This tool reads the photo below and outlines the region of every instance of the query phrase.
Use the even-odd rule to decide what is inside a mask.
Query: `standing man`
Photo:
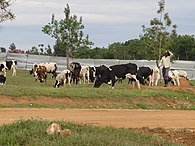
[[[167,51],[163,54],[165,55],[161,58],[159,66],[162,67],[160,66],[164,67],[162,69],[162,73],[165,85],[164,87],[167,87],[168,86],[168,82],[169,76],[168,75],[170,68],[171,64],[171,60],[170,62],[172,56],[173,56],[172,52],[168,51]]]

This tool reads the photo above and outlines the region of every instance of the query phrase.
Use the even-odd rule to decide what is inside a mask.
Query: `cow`
[[[189,80],[189,78],[187,72],[183,70],[179,69],[177,71],[179,72],[179,76],[182,77],[183,77],[187,80]],[[170,70],[174,70],[176,69],[172,69]]]
[[[139,82],[136,77],[137,73],[137,65],[132,63],[130,63],[126,64],[114,65],[109,67],[102,65],[98,68],[96,68],[96,75],[97,77],[95,82],[94,87],[100,87],[103,83],[107,83],[108,84],[111,80],[111,85],[113,89],[115,84],[115,83],[117,80],[118,79],[125,79],[131,77],[131,79],[132,77],[137,84],[139,90],[140,88]]]
[[[89,73],[90,75],[89,70],[89,66],[88,66],[84,65],[86,66],[81,66],[80,74],[79,78],[80,76],[80,84],[82,80],[85,85],[86,79],[87,79],[88,84],[90,79],[89,78]]]
[[[96,76],[95,75],[96,71],[96,67],[94,66],[89,66],[89,81],[93,83],[95,80]]]
[[[80,76],[81,66],[81,64],[77,62],[72,62],[71,64],[70,62],[69,68],[71,72],[72,77],[71,75],[71,81],[74,81],[72,82],[78,84]]]
[[[160,69],[157,67],[155,67],[152,69],[153,71],[151,78],[151,82],[149,82],[149,86],[157,86],[160,79]]]
[[[38,63],[33,64],[31,71],[30,69],[30,74],[33,74],[35,78],[36,74],[36,71],[39,66],[45,66],[46,68],[46,73],[51,73],[52,75],[52,77],[56,77],[57,75],[56,70],[57,72],[57,64],[53,62],[48,62],[50,63],[45,62],[47,63],[43,63],[37,64]]]
[[[149,67],[139,67],[139,69],[138,69],[136,78],[139,80],[140,84],[145,85],[146,83],[147,78],[148,80],[150,85],[152,78],[153,70]]]
[[[0,85],[4,85],[6,82],[6,77],[4,75],[0,75]]]
[[[16,60],[6,60],[8,61],[1,62],[0,65],[0,71],[4,73],[4,76],[6,76],[6,71],[8,70],[12,70],[12,76],[16,76],[16,72],[17,62]]]
[[[171,70],[168,72],[169,80],[168,81],[172,83],[174,85],[180,86],[180,84],[179,77],[180,79],[179,72],[176,70]]]
[[[174,85],[180,86],[180,79],[179,81],[180,77],[183,77],[187,80],[189,80],[187,74],[187,72],[182,70],[171,69],[169,72],[169,81]]]
[[[36,70],[36,74],[38,78],[41,83],[44,82],[46,83],[47,77],[47,70],[45,66],[39,66]],[[34,80],[37,81],[37,80],[38,79]]]
[[[60,84],[61,86],[66,84],[67,82],[70,87],[71,74],[70,70],[63,70],[61,73],[56,76],[56,81],[54,85],[55,88],[59,88]]]

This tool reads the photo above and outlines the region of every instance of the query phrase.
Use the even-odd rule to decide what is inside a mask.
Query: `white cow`
[[[158,67],[154,67],[153,70],[153,72],[151,76],[151,82],[149,82],[149,86],[157,86],[160,79],[160,69]]]
[[[54,85],[54,87],[59,88],[60,85],[65,85],[66,83],[70,86],[71,77],[71,73],[70,70],[63,70],[61,73],[56,76],[56,81]]]
[[[180,82],[179,78],[180,80],[179,71],[177,70],[170,70],[168,74],[169,75],[169,79],[173,84],[174,85],[180,86]]]
[[[173,84],[174,85],[180,86],[180,79],[179,81],[180,77],[183,77],[187,80],[189,80],[188,76],[186,71],[181,70],[177,70],[171,69],[169,72],[169,76],[170,80]]]
[[[80,77],[81,81],[83,81],[84,85],[86,81],[86,79],[88,84],[90,79],[89,76],[89,66],[84,65],[86,66],[81,66]],[[81,83],[82,82],[80,82],[80,83]]]

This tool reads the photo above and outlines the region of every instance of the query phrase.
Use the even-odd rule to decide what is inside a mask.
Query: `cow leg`
[[[178,78],[177,76],[176,80],[177,86],[180,86],[179,76]]]
[[[72,77],[67,77],[68,84],[70,87],[71,78]]]
[[[15,64],[12,68],[13,71],[12,76],[16,76],[16,68]]]
[[[149,86],[153,85],[152,84],[152,76],[151,75],[147,78],[149,78]]]
[[[132,75],[132,78],[135,80],[132,82],[135,82],[137,87],[138,87],[139,91],[140,89],[140,84],[136,77],[136,75]],[[134,86],[135,86],[135,85],[134,84]],[[133,86],[133,88],[134,88],[134,87]]]
[[[90,80],[89,75],[89,71],[87,71],[87,79],[88,85]]]

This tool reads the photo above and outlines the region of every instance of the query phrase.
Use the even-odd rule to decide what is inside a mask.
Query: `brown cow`
[[[36,71],[37,75],[37,76],[40,81],[40,82],[44,82],[45,81],[46,83],[47,77],[46,67],[44,66],[39,66]],[[36,82],[37,80],[37,79],[35,80]]]

